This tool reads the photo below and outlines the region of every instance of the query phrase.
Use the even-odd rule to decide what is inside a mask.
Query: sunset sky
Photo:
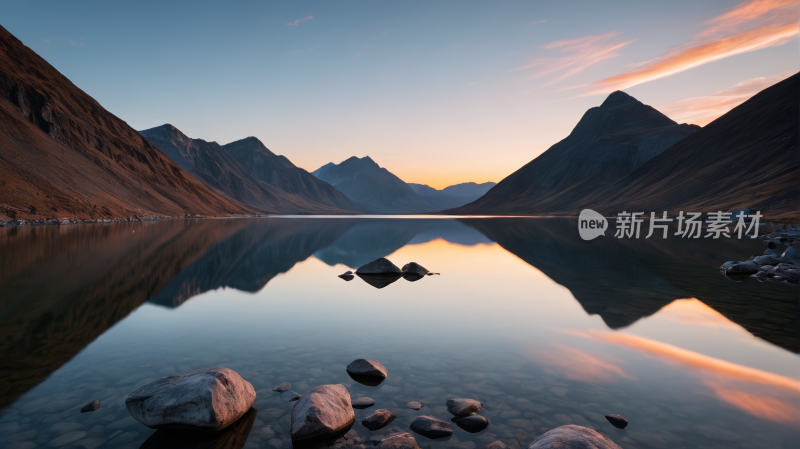
[[[798,0],[671,1],[656,2],[628,1],[517,2],[513,1],[357,2],[177,2],[5,2],[0,8],[0,24],[99,102],[137,130],[171,123],[191,137],[226,143],[253,135],[309,172],[327,163],[368,155],[407,182],[423,183],[439,188],[461,182],[499,181],[566,136],[588,108],[599,105],[610,91],[623,90],[678,121],[704,125],[766,87],[798,71]]]

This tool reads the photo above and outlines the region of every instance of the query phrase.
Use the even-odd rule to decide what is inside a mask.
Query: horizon
[[[658,4],[574,2],[568,5],[442,3],[423,5],[412,13],[406,5],[356,3],[345,9],[323,3],[267,5],[251,3],[232,5],[173,3],[158,6],[160,15],[141,5],[103,4],[82,7],[48,3],[47,15],[39,2],[5,6],[3,26],[112,113],[140,131],[170,123],[189,137],[224,144],[252,136],[310,173],[328,163],[366,155],[406,182],[428,185],[437,189],[466,182],[499,182],[565,137],[589,108],[599,106],[611,91],[621,90],[680,123],[706,124],[757,93],[796,72],[799,61],[796,48],[798,12],[796,0],[756,0]]]

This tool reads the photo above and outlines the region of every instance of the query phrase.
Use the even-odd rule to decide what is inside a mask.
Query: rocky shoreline
[[[754,254],[744,261],[727,261],[720,267],[722,274],[735,281],[740,281],[750,277],[762,282],[771,282],[796,288],[800,288],[800,225],[789,225],[773,231],[762,237],[763,243],[767,247],[762,254]]]

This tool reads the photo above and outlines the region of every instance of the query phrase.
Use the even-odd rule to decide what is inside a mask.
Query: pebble
[[[376,401],[374,399],[367,397],[361,397],[351,401],[353,408],[359,409],[363,409],[368,408],[375,405]]]
[[[287,382],[284,382],[274,387],[273,390],[277,392],[282,393],[290,389],[291,388],[291,384]]]
[[[446,403],[448,411],[452,414],[458,416],[465,416],[482,410],[483,408],[482,403],[476,400],[465,398],[455,398],[451,399],[448,399]]]
[[[458,417],[451,419],[455,423],[463,430],[470,433],[477,433],[487,428],[489,424],[489,420],[485,417],[481,415],[475,414],[463,417]]]
[[[609,414],[604,417],[615,427],[622,429],[626,428],[628,424],[627,420],[621,416],[616,414]]]
[[[410,425],[410,429],[415,432],[426,437],[433,439],[441,438],[449,436],[453,434],[453,430],[449,427],[448,423],[432,416],[422,415],[414,420]]]
[[[94,401],[85,405],[80,411],[82,413],[93,412],[97,410],[101,405],[100,401],[95,400]]]
[[[396,417],[390,410],[384,409],[378,409],[372,414],[366,418],[361,421],[364,426],[365,427],[372,431],[378,430],[384,427],[393,421]]]
[[[407,407],[414,410],[419,410],[424,406],[419,402],[415,401],[411,401],[406,404]]]

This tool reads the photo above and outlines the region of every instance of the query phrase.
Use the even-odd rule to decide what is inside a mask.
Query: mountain
[[[256,213],[253,209],[208,188],[171,160],[127,124],[109,112],[6,30],[0,26],[0,219],[14,218],[30,220],[70,218],[123,218],[148,215],[181,216]]]
[[[446,187],[442,190],[438,190],[427,185],[423,184],[408,183],[409,186],[418,194],[424,197],[458,199],[459,205],[464,205],[473,202],[482,196],[498,183],[488,182],[480,184],[472,182],[467,182]]]
[[[280,187],[258,180],[250,173],[218,143],[189,138],[174,126],[167,124],[139,132],[167,156],[206,185],[242,203],[257,209],[292,214],[336,214],[350,212],[328,204],[324,204],[284,191]],[[309,173],[295,167],[294,170],[299,171],[313,178]],[[358,207],[351,201],[352,207]]]
[[[302,197],[320,204],[348,211],[361,211],[358,205],[346,195],[328,183],[319,179],[303,169],[296,166],[284,156],[274,154],[258,139],[253,136],[224,145],[223,147],[248,173],[258,180],[289,193]]]
[[[652,158],[660,154],[670,146],[695,132],[700,128],[694,125],[679,125],[655,109],[618,90],[610,95],[601,105],[588,110],[567,138],[555,144],[538,157],[504,179],[478,200],[468,205],[447,212],[459,214],[528,214],[562,212],[567,213],[576,213],[589,195],[623,177]]]
[[[408,214],[434,212],[449,208],[456,207],[457,201],[450,198],[438,198],[424,197],[418,194],[406,183],[386,169],[381,167],[368,156],[360,158],[354,156],[339,164],[329,163],[312,172],[314,176],[329,183],[358,203],[364,208],[373,213],[396,214]]]

